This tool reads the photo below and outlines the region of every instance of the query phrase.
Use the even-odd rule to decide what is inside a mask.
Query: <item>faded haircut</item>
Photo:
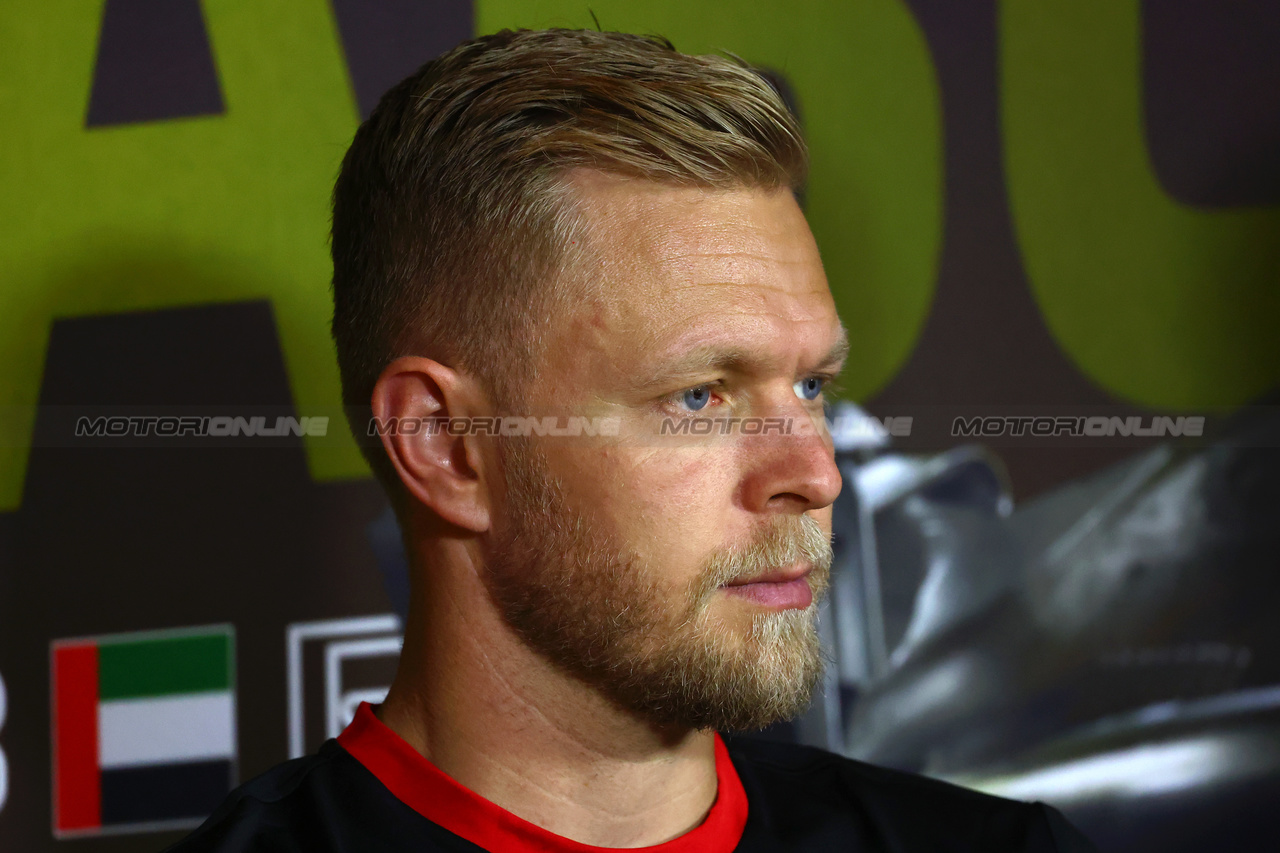
[[[737,58],[682,55],[664,38],[621,33],[555,29],[504,31],[468,41],[433,60],[389,91],[358,130],[342,164],[333,195],[332,247],[334,311],[332,325],[348,421],[365,456],[400,513],[406,493],[377,436],[367,436],[372,390],[383,368],[401,355],[424,355],[476,377],[500,409],[514,410],[542,355],[542,334],[569,288],[591,284],[574,278],[590,251],[585,226],[564,175],[581,167],[676,187],[790,189],[798,192],[806,179],[807,153],[796,119],[766,79]]]

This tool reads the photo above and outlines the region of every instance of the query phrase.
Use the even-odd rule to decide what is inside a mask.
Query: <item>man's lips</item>
[[[745,598],[763,606],[780,609],[808,607],[814,598],[807,577],[813,567],[806,563],[768,571],[748,578],[732,581],[722,587],[727,593],[736,597]]]
[[[806,562],[770,570],[750,577],[738,579],[728,582],[725,586],[730,587],[762,583],[787,583],[806,577],[812,571],[812,566]]]

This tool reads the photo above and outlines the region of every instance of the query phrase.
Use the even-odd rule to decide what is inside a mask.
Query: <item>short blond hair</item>
[[[399,509],[404,490],[378,439],[367,435],[373,386],[384,367],[400,355],[426,355],[477,377],[500,405],[514,408],[541,355],[540,332],[558,284],[567,280],[586,247],[581,219],[561,176],[579,166],[679,187],[801,189],[807,175],[807,153],[796,118],[764,77],[735,57],[684,55],[663,38],[612,32],[553,30],[500,32],[460,44],[390,90],[359,129],[344,159],[334,191],[332,237],[334,311],[332,325],[348,419],[367,459]]]

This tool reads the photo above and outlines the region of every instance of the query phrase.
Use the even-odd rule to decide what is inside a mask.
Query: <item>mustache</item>
[[[745,546],[716,552],[705,563],[696,580],[696,601],[704,602],[723,585],[749,579],[774,569],[803,562],[812,566],[808,579],[816,601],[826,591],[833,559],[831,538],[814,519],[807,515],[777,517],[765,531]]]

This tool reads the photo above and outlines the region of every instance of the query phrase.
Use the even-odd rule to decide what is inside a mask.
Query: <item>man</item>
[[[726,746],[714,731],[758,728],[803,710],[822,672],[814,621],[831,563],[831,506],[842,485],[823,423],[823,386],[840,372],[846,347],[816,247],[793,193],[805,179],[807,153],[792,115],[760,76],[729,59],[683,56],[658,39],[599,32],[501,32],[459,46],[392,90],[356,135],[333,194],[334,334],[352,424],[399,515],[412,568],[411,606],[399,672],[384,704],[363,707],[341,738],[242,787],[180,850],[661,851],[1037,851],[1090,849],[1056,813],[789,745]]]

